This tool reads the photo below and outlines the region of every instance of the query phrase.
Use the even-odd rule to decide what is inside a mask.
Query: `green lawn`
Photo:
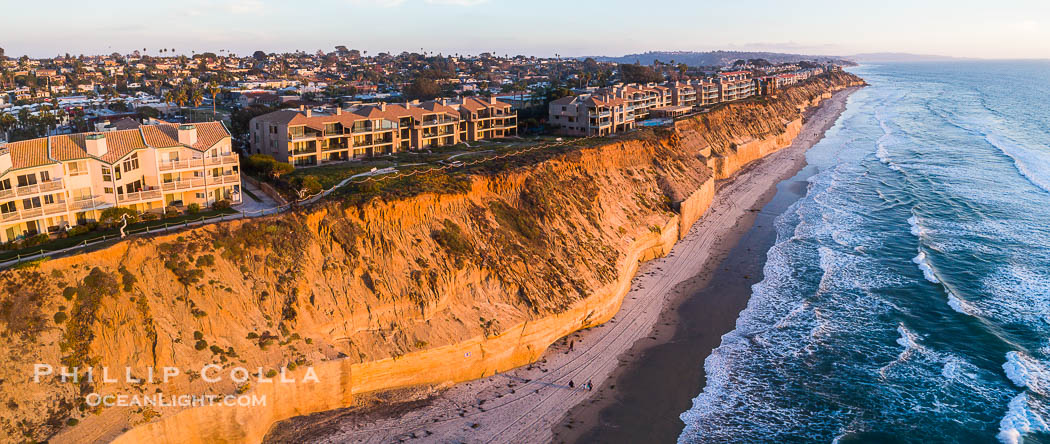
[[[345,162],[336,164],[313,167],[299,168],[284,177],[290,182],[297,177],[312,177],[316,178],[324,189],[328,189],[351,176],[369,171],[373,168],[380,169],[393,166],[394,162],[387,160],[369,160],[360,162]]]

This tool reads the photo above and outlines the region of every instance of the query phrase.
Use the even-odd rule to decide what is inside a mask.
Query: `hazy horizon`
[[[1030,0],[988,8],[986,2],[937,0],[921,3],[889,0],[877,9],[825,0],[797,6],[766,0],[744,3],[699,5],[685,0],[667,1],[651,7],[621,0],[566,2],[539,0],[526,5],[498,0],[319,0],[307,8],[269,0],[189,0],[178,3],[145,4],[128,0],[117,0],[101,8],[98,3],[57,0],[45,8],[22,7],[20,11],[0,17],[0,41],[8,56],[52,57],[61,54],[89,54],[128,53],[146,48],[146,54],[157,55],[158,47],[175,48],[175,54],[225,50],[244,55],[260,49],[269,52],[330,51],[337,45],[375,52],[425,51],[444,54],[492,52],[496,54],[576,57],[592,55],[616,56],[653,50],[682,51],[735,50],[846,56],[860,53],[899,52],[973,58],[1050,58],[1050,31],[1040,19],[1050,16],[1050,5]]]

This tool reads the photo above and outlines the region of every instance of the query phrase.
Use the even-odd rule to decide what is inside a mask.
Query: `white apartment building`
[[[0,145],[0,242],[8,242],[40,233],[55,233],[70,226],[98,220],[102,211],[117,206],[142,212],[151,211],[161,212],[167,206],[180,207],[195,203],[203,207],[220,200],[227,200],[234,204],[241,202],[239,158],[232,152],[230,134],[221,121],[181,125],[171,124],[142,125],[136,129],[54,136]]]

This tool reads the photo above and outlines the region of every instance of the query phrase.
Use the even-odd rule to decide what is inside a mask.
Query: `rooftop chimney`
[[[183,145],[192,146],[197,143],[197,131],[194,125],[185,124],[178,127],[178,142]]]
[[[335,111],[335,115],[339,116],[340,115],[341,115],[343,110],[342,109],[341,107],[336,107]]]
[[[96,133],[97,134],[90,134],[85,137],[85,148],[88,154],[96,157],[100,157],[104,155],[108,152],[106,140],[104,135]]]
[[[312,110],[308,108],[308,109],[305,110],[305,115],[307,118],[311,117],[312,113]]]
[[[299,106],[299,111],[304,111],[305,109],[305,105],[301,104]]]
[[[12,167],[12,162],[9,148],[6,145],[0,144],[0,173],[4,172]]]
[[[490,96],[490,104],[496,104],[497,102],[497,100],[495,96]]]
[[[383,112],[387,111],[386,110],[386,106],[387,106],[385,102],[379,104],[379,110]]]

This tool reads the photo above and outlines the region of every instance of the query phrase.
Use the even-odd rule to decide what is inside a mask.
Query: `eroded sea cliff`
[[[713,198],[715,180],[728,177],[749,162],[789,145],[802,126],[802,112],[839,89],[862,82],[851,74],[833,73],[783,91],[776,97],[729,104],[663,129],[641,131],[443,177],[417,179],[396,190],[359,190],[280,216],[223,223],[163,236],[135,238],[97,251],[49,260],[35,267],[1,272],[0,329],[5,340],[0,349],[0,401],[7,405],[0,417],[0,439],[5,441],[258,442],[274,422],[290,417],[345,406],[358,394],[422,384],[438,384],[473,379],[532,362],[553,342],[569,333],[605,322],[616,312],[640,262],[665,254],[705,211]],[[168,408],[134,407],[91,408],[84,403],[85,393],[145,394],[265,394],[265,406]],[[52,376],[33,383],[33,365],[119,368],[119,383],[63,382]],[[299,383],[234,382],[227,373],[237,366],[271,375],[282,367]],[[128,383],[122,375],[126,366],[142,379],[150,368],[178,367],[181,375],[162,383]],[[196,373],[210,363],[221,367],[222,382],[208,383]],[[318,381],[304,380],[311,371]]]

